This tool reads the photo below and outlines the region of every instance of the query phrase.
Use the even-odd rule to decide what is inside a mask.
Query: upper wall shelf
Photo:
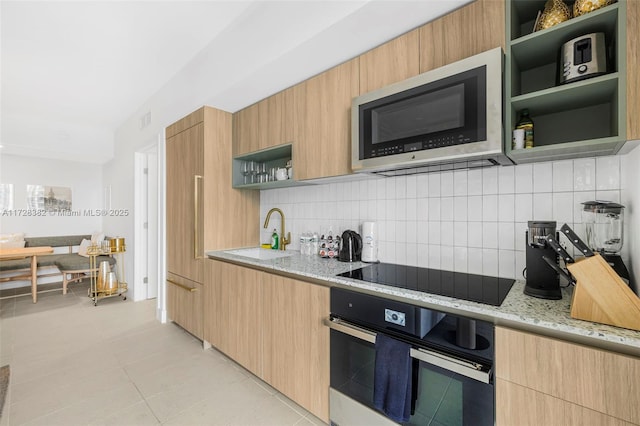
[[[616,3],[540,31],[532,32],[537,13],[544,9],[545,0],[508,0],[506,7],[507,42],[505,65],[505,130],[506,152],[513,161],[520,163],[613,154],[619,151],[626,139],[626,3]],[[604,32],[608,51],[610,55],[608,74],[564,84],[558,84],[559,53],[563,44],[570,40],[594,32]],[[512,131],[523,109],[528,109],[534,122],[534,149],[511,150]],[[574,6],[569,2],[565,2],[570,7]]]
[[[239,189],[271,189],[305,185],[308,183],[301,183],[294,180],[295,174],[291,179],[260,181],[256,173],[253,177],[250,172],[245,176],[243,169],[243,165],[248,162],[253,162],[259,164],[263,164],[267,173],[273,168],[285,168],[288,161],[292,159],[292,144],[286,144],[237,156],[232,159],[232,177],[233,187]]]

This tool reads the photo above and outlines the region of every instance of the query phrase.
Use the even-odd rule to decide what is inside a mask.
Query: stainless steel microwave
[[[354,98],[352,105],[352,168],[354,172],[374,172],[388,175],[426,172],[450,169],[480,167],[513,163],[504,154],[502,125],[503,113],[502,81],[503,53],[501,48],[496,48],[424,73],[412,78]]]

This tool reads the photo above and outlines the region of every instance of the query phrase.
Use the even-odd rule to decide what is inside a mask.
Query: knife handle
[[[593,252],[577,235],[566,223],[561,227],[561,231],[569,240],[585,257],[589,257],[594,256]]]
[[[565,263],[573,263],[574,260],[566,251],[555,238],[551,233],[545,237],[546,241],[551,248],[555,250],[558,255],[563,259]]]

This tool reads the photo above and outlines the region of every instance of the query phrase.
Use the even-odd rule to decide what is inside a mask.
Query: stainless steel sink
[[[293,253],[285,251],[266,249],[256,247],[254,248],[245,248],[243,249],[227,250],[223,252],[234,255],[239,256],[250,258],[258,260],[270,260],[284,257],[288,257],[293,255]]]

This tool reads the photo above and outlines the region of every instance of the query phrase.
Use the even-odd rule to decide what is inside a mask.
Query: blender
[[[620,277],[629,282],[629,273],[621,258],[620,254],[623,244],[623,232],[624,206],[620,204],[608,201],[597,200],[584,202],[582,216],[585,227],[587,244],[593,250],[599,252],[601,256],[605,259]]]

